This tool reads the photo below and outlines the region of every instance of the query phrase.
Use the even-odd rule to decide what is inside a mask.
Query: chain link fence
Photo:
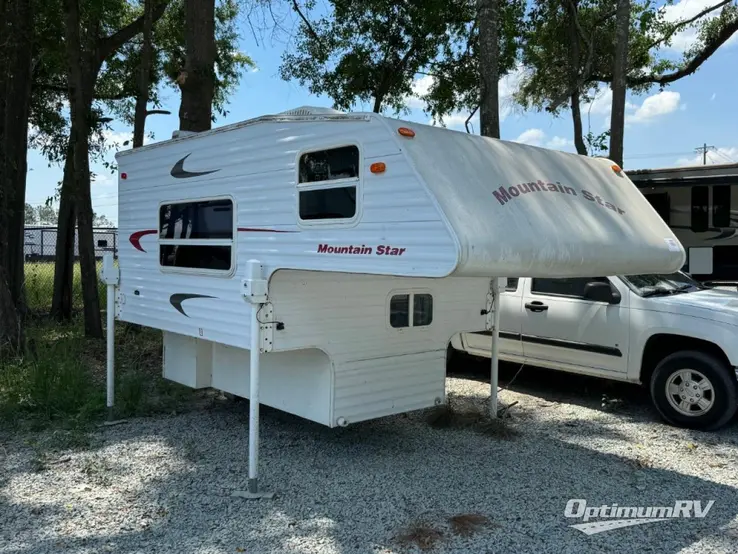
[[[57,227],[37,226],[26,226],[24,236],[25,276],[26,299],[29,309],[34,312],[41,312],[48,311],[51,307],[53,294],[57,239],[58,233]],[[94,228],[93,232],[98,274],[101,268],[103,254],[112,253],[117,260],[119,242],[117,228]],[[82,298],[81,275],[79,259],[78,237],[75,229],[73,280],[73,308],[82,307]],[[101,292],[101,303],[104,303],[105,287],[101,284],[99,288]]]

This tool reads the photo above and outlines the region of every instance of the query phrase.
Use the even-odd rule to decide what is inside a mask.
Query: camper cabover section
[[[493,278],[511,276],[585,276],[615,273],[672,272],[683,265],[684,251],[668,227],[620,169],[608,162],[479,137],[371,114],[343,114],[324,109],[306,108],[248,121],[119,153],[120,276],[117,305],[118,319],[164,330],[164,376],[193,387],[214,387],[247,398],[255,391],[249,370],[259,365],[260,402],[332,427],[443,403],[445,394],[445,351],[453,334],[490,329],[494,320]]]
[[[687,252],[687,260],[683,269],[699,280],[738,283],[738,164],[714,165],[677,168],[634,170],[628,172],[629,176],[666,223],[671,227]]]

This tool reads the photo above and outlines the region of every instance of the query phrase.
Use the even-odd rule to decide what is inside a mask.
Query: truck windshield
[[[683,272],[677,272],[670,274],[650,274],[626,276],[622,276],[622,279],[627,282],[636,293],[643,297],[656,296],[664,296],[682,293],[693,292],[707,288]]]

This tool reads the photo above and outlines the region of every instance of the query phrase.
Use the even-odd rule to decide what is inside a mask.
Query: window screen
[[[234,216],[233,203],[229,198],[203,201],[181,202],[162,205],[159,212],[160,266],[175,268],[185,268],[201,270],[230,271],[232,264],[233,232]]]
[[[731,227],[731,215],[730,211],[731,207],[731,185],[720,185],[718,186],[714,186],[712,190],[713,195],[712,202],[712,208],[713,212],[712,219],[712,223],[714,227]]]
[[[304,221],[353,219],[357,212],[357,192],[360,158],[357,146],[346,146],[333,149],[307,153],[302,155],[299,162],[298,194],[299,198],[299,218]]]
[[[709,215],[708,211],[709,193],[709,188],[706,186],[693,186],[691,192],[691,229],[696,232],[703,232],[708,230],[709,223],[708,220]]]
[[[414,293],[410,294],[402,294],[394,295],[390,301],[390,325],[395,328],[414,327],[421,327],[428,326],[432,323],[433,315],[433,299],[430,294],[420,293]]]
[[[327,150],[306,153],[301,156],[299,166],[299,183],[312,183],[340,179],[355,178],[359,177],[359,149],[354,145]]]

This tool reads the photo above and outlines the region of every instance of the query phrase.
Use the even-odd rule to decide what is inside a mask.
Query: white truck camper
[[[195,388],[210,387],[251,399],[249,493],[256,495],[259,402],[332,428],[445,403],[446,349],[456,333],[497,329],[500,277],[565,277],[678,271],[686,254],[676,237],[625,174],[610,162],[364,113],[346,114],[327,109],[304,107],[162,142],[119,153],[119,272],[108,259],[103,276],[109,284],[109,305],[116,319],[164,331],[164,377]],[[492,396],[497,391],[493,368]],[[112,346],[108,367],[112,375]]]

